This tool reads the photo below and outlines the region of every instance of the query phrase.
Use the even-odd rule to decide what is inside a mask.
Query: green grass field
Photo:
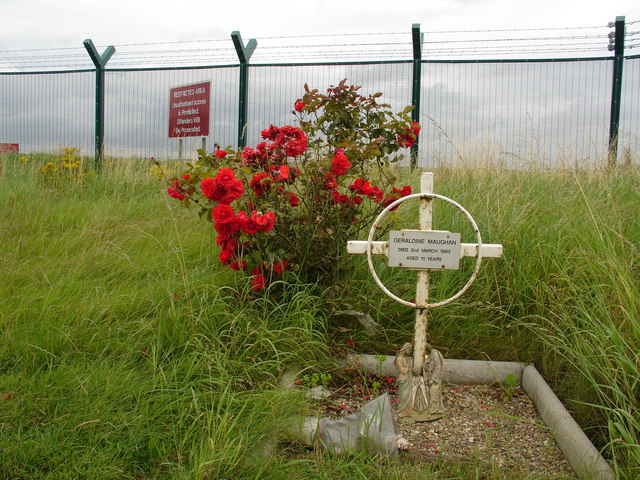
[[[122,161],[107,165],[99,175],[88,175],[81,184],[45,182],[37,169],[47,158],[33,155],[26,163],[13,156],[0,157],[0,463],[0,479],[283,478],[337,479],[366,478],[424,478],[429,471],[438,471],[437,478],[519,478],[477,462],[419,465],[362,456],[332,457],[318,453],[302,458],[291,455],[282,419],[305,412],[306,404],[299,391],[278,387],[281,376],[286,369],[327,371],[336,355],[345,353],[348,338],[359,352],[389,354],[412,336],[413,312],[383,296],[370,278],[364,257],[352,259],[339,283],[329,290],[295,283],[277,284],[278,298],[251,296],[241,276],[219,266],[212,228],[165,195],[165,185],[149,174],[149,163]],[[504,259],[484,261],[480,277],[468,293],[453,304],[434,311],[429,327],[431,342],[451,358],[533,361],[622,479],[634,479],[640,475],[640,190],[640,172],[632,167],[608,171],[513,171],[497,169],[436,169],[436,192],[452,197],[475,215],[486,243],[503,243]],[[386,330],[373,340],[351,325],[339,325],[327,313],[346,304],[371,314]],[[455,272],[442,273],[434,279],[434,298],[443,298],[466,281],[472,262]],[[408,274],[380,266],[380,272],[399,295],[410,300],[414,286]],[[464,219],[437,205],[435,216],[438,227],[467,232]],[[417,187],[417,175],[405,174],[408,182]],[[273,452],[263,447],[277,439]],[[407,208],[407,223],[415,219]]]

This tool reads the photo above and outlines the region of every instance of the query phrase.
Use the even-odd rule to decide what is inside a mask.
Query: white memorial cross
[[[483,244],[479,230],[473,218],[461,205],[446,197],[433,193],[433,173],[423,171],[420,182],[421,191],[396,200],[386,207],[375,220],[370,230],[368,241],[347,241],[347,253],[367,255],[370,270],[376,282],[387,295],[399,302],[416,309],[416,317],[413,341],[413,359],[412,370],[415,375],[419,375],[422,370],[426,351],[427,327],[427,313],[428,309],[449,303],[463,294],[470,286],[477,276],[482,258],[497,258],[502,256],[503,248],[501,244]],[[429,283],[431,270],[458,269],[459,261],[461,257],[476,257],[476,265],[470,279],[458,293],[448,299],[435,303],[429,303]],[[372,254],[388,255],[389,267],[398,267],[417,271],[416,302],[408,302],[396,296],[387,289],[376,274],[371,257]],[[377,225],[386,213],[404,201],[411,198],[420,198],[419,230],[409,230],[391,231],[389,241],[372,241]],[[477,241],[476,243],[460,243],[460,233],[432,230],[432,205],[434,197],[447,202],[463,212],[472,225]]]

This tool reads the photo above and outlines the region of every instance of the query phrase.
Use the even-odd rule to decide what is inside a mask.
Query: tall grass
[[[5,156],[0,187],[0,392],[0,445],[0,478],[424,478],[425,472],[438,472],[438,478],[518,478],[477,462],[426,465],[407,462],[386,462],[361,456],[334,458],[319,454],[291,455],[292,446],[276,441],[285,437],[283,419],[306,410],[304,398],[278,384],[285,369],[329,368],[331,358],[350,338],[363,353],[391,353],[412,335],[413,312],[383,296],[372,281],[363,258],[352,259],[335,288],[324,291],[292,281],[271,286],[279,295],[254,297],[235,273],[219,268],[211,228],[164,196],[164,186],[149,174],[149,164],[117,161],[79,184],[50,185],[36,171],[44,157],[25,163]],[[478,221],[486,243],[503,243],[505,258],[485,260],[479,279],[467,294],[453,304],[431,312],[430,340],[450,357],[534,361],[623,479],[640,475],[640,423],[638,376],[640,344],[639,300],[640,270],[640,175],[637,170],[516,172],[495,167],[435,170],[435,190],[465,205]],[[356,325],[336,324],[326,313],[345,304],[372,314],[386,329],[380,337],[366,337]],[[443,299],[465,282],[473,263],[467,258],[459,271],[434,274],[432,297]],[[379,265],[379,273],[396,293],[411,301],[415,287],[412,274]],[[435,204],[435,226],[463,232],[463,241],[471,240],[466,220],[440,203]],[[399,210],[398,221],[415,226],[415,204]],[[416,187],[418,178],[407,173],[407,181]]]
[[[2,222],[0,321],[0,393],[8,394],[0,399],[0,478],[173,478],[231,476],[253,471],[237,461],[280,429],[279,415],[290,415],[302,407],[294,392],[277,392],[278,379],[286,366],[310,364],[325,351],[319,299],[303,286],[289,288],[285,305],[253,304],[228,275],[217,268],[212,235],[205,225],[176,209],[163,195],[163,185],[147,175],[146,168],[129,163],[105,169],[98,177],[85,179],[84,183],[52,187],[39,176],[37,168],[15,162],[6,164],[0,197]]]

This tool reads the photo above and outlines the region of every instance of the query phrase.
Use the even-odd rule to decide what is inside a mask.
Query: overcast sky
[[[640,20],[640,1],[636,0],[398,0],[230,0],[112,0],[99,2],[90,0],[0,0],[1,24],[0,51],[12,49],[81,47],[84,38],[91,38],[96,45],[107,45],[226,38],[233,30],[239,30],[245,42],[250,38],[297,35],[396,32],[410,31],[412,23],[420,23],[422,32],[445,30],[596,26],[615,20],[616,15],[625,15],[628,21]]]

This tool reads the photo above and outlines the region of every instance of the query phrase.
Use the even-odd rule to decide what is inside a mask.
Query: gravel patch
[[[511,396],[506,395],[502,387],[495,385],[448,385],[442,394],[446,414],[440,421],[417,423],[404,419],[399,421],[403,437],[412,444],[407,451],[427,458],[437,456],[454,459],[463,458],[474,458],[526,474],[535,474],[550,478],[575,478],[571,468],[558,448],[528,397],[520,388],[514,389]]]
[[[550,431],[543,423],[531,401],[520,387],[508,388],[497,384],[489,385],[462,384],[458,385],[443,385],[443,401],[446,415],[440,420],[418,423],[405,419],[398,419],[402,437],[409,442],[400,455],[400,459],[424,461],[468,461],[476,459],[482,463],[489,463],[507,471],[527,477],[531,476],[560,479],[576,479],[574,473],[553,439]],[[329,388],[330,395],[316,404],[321,416],[335,418],[359,411],[362,405],[381,393],[388,391],[393,403],[398,401],[392,378],[369,378],[366,385],[351,384],[347,387]],[[377,382],[380,386],[371,390],[371,382]]]

